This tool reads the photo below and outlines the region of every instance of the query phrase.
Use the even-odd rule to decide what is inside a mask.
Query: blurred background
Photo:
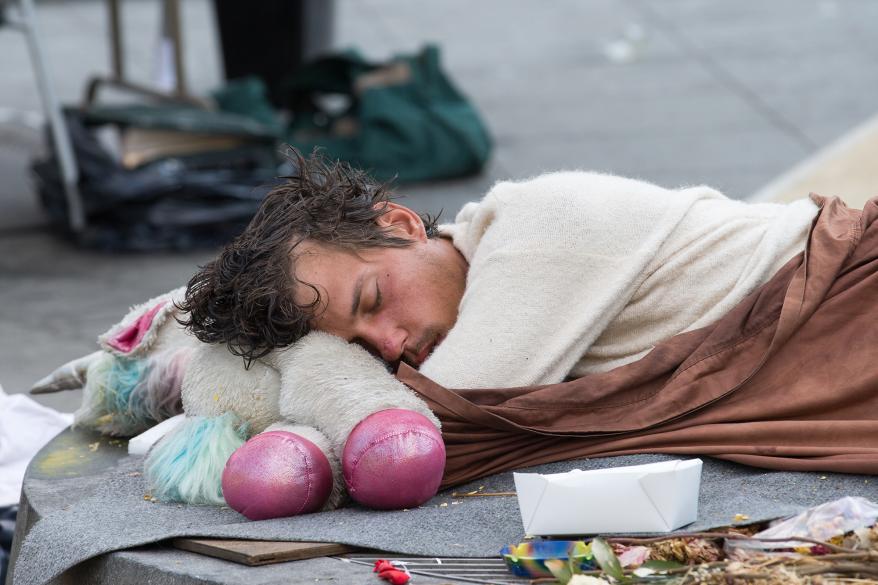
[[[38,1],[35,12],[51,87],[92,142],[77,144],[101,149],[102,156],[80,158],[85,218],[92,228],[75,237],[68,231],[69,210],[53,153],[34,61],[15,23],[27,2],[0,0],[9,21],[0,26],[0,382],[8,393],[23,392],[59,364],[95,350],[95,337],[120,319],[129,306],[185,283],[196,268],[214,256],[219,238],[166,238],[150,250],[152,233],[137,223],[150,208],[123,207],[119,215],[98,215],[100,197],[118,200],[146,178],[161,177],[185,199],[181,181],[217,181],[241,187],[223,212],[245,213],[269,178],[284,171],[283,161],[265,162],[291,136],[310,146],[327,129],[369,167],[399,165],[397,191],[406,205],[451,219],[464,202],[480,198],[495,181],[563,169],[594,169],[646,179],[669,187],[707,183],[738,199],[783,200],[820,190],[824,195],[872,196],[878,140],[873,117],[878,89],[878,3],[852,0],[709,1],[687,0],[556,0],[550,3],[503,0],[416,2],[400,0],[340,0],[308,3],[180,0],[176,19],[167,0],[117,0],[117,50],[111,41],[113,14],[109,0]],[[396,67],[377,68],[401,53],[415,69],[434,57],[442,67],[413,81],[436,84],[427,91],[465,130],[451,133],[432,103],[419,119],[404,94],[392,89],[382,111],[405,116],[371,143],[343,141],[369,128],[354,106],[366,92],[413,82]],[[343,62],[358,75],[353,105],[327,91],[316,100],[320,111],[302,101],[302,75],[294,100],[280,79],[314,56],[355,47],[361,57]],[[158,216],[172,226],[212,206],[205,195],[188,208],[163,201]],[[88,83],[97,76],[113,78],[115,64],[134,91],[101,81],[88,108],[83,108]],[[65,411],[75,410],[81,396],[72,392],[38,397],[40,402]],[[112,229],[130,220],[137,238],[123,239]],[[221,101],[228,117],[198,118],[191,110],[214,112]],[[186,130],[196,135],[187,153],[174,152]],[[188,156],[202,148],[214,157],[195,165]],[[133,103],[160,109],[147,112],[109,107]],[[249,73],[263,75],[260,82],[229,82]],[[290,107],[311,107],[307,116],[289,114]],[[386,142],[400,132],[408,142],[396,146]],[[150,96],[143,88],[173,97]],[[439,51],[422,53],[429,42]]]

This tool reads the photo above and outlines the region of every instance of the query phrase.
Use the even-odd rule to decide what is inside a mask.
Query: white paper
[[[58,412],[48,407],[43,406],[23,394],[6,395],[0,386],[0,507],[18,504],[23,480],[27,466],[34,455],[47,443],[60,432],[73,422],[73,414]]]
[[[533,535],[564,535],[629,532],[668,532],[696,520],[702,463],[700,459],[676,460],[636,466],[611,468],[585,471],[579,470],[550,475],[515,473],[514,477],[525,533]]]

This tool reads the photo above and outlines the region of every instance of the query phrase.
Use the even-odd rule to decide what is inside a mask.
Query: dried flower
[[[715,541],[697,538],[691,539],[673,539],[652,544],[649,557],[653,560],[660,560],[673,561],[685,564],[696,564],[716,561],[722,558],[722,552],[719,546]]]

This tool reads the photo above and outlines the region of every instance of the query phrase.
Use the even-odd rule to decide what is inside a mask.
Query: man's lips
[[[423,364],[433,351],[444,339],[444,335],[437,335],[431,340],[423,345],[423,347],[415,355],[413,360],[415,366],[419,366]]]
[[[442,335],[437,335],[437,336],[421,344],[417,347],[407,353],[412,364],[417,367],[424,363],[436,347],[446,337]]]
[[[426,360],[433,348],[433,342],[425,343],[424,346],[417,354],[415,358],[416,365],[419,366]]]

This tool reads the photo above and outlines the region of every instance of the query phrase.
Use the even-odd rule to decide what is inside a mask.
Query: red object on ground
[[[377,560],[374,565],[373,572],[380,573],[387,570],[395,570],[395,568],[391,562],[386,560]]]
[[[373,572],[378,573],[378,577],[389,582],[393,585],[403,585],[409,582],[411,578],[409,574],[402,570],[397,569],[390,561],[384,560],[377,560],[374,565]]]

